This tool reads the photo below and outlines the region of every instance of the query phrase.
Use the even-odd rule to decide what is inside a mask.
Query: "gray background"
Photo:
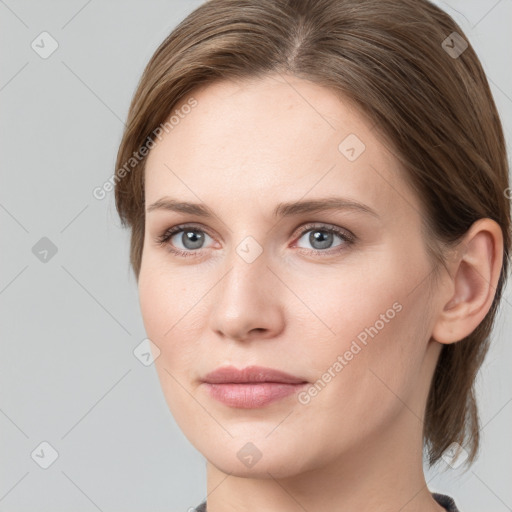
[[[164,400],[154,367],[141,364],[132,351],[146,338],[139,310],[136,284],[128,265],[128,232],[120,229],[112,192],[103,200],[94,199],[91,191],[111,177],[129,103],[143,68],[160,42],[200,1],[155,0],[147,1],[54,1],[0,0],[0,74],[2,186],[0,192],[2,236],[0,287],[1,325],[0,394],[0,512],[39,511],[184,511],[204,500],[206,489],[205,462],[177,427]],[[502,512],[512,510],[512,406],[511,365],[512,301],[509,284],[495,328],[493,344],[477,384],[482,427],[482,455],[469,471],[450,468],[444,461],[426,473],[429,489],[453,495],[461,512]],[[459,22],[481,58],[504,124],[509,150],[512,142],[512,0],[453,0],[438,3]],[[60,46],[45,60],[30,45],[44,31],[48,31]],[[40,443],[47,442],[58,452],[58,458],[45,470],[39,465],[50,462],[51,451]],[[48,238],[58,251],[53,253],[42,237]]]

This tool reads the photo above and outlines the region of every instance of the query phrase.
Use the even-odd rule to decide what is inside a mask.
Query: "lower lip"
[[[290,395],[296,392],[308,383],[293,384],[264,382],[262,383],[229,383],[221,384],[203,383],[212,397],[228,406],[247,409],[262,407],[266,405]]]

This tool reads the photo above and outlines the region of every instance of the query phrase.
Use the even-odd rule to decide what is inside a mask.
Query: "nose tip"
[[[265,279],[259,271],[254,273],[243,268],[231,274],[217,291],[217,295],[213,300],[213,304],[210,316],[210,325],[220,338],[229,338],[240,341],[248,341],[255,338],[265,338],[274,336],[283,329],[284,321],[282,307],[279,303],[276,294],[268,294],[268,287],[264,283]],[[243,261],[241,266],[247,265]],[[269,270],[264,267],[266,272]]]

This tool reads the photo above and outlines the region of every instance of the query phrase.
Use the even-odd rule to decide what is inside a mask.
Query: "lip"
[[[232,366],[224,366],[209,373],[201,380],[211,397],[229,406],[246,409],[262,407],[275,401],[294,393],[307,384],[305,380],[279,370],[257,366],[250,366],[242,369],[238,369]]]
[[[291,384],[298,384],[306,382],[306,380],[275,369],[258,366],[249,366],[245,368],[238,369],[233,366],[223,366],[207,374],[202,381],[212,384],[229,383],[258,383],[265,382]]]

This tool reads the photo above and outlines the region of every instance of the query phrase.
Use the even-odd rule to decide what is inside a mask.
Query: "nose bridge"
[[[224,282],[219,291],[220,296],[219,300],[227,299],[229,302],[233,301],[236,303],[240,301],[246,302],[257,301],[260,295],[264,295],[268,292],[269,280],[271,273],[268,267],[268,258],[261,245],[253,237],[247,237],[235,247],[228,259],[227,264],[229,271],[223,280]]]

